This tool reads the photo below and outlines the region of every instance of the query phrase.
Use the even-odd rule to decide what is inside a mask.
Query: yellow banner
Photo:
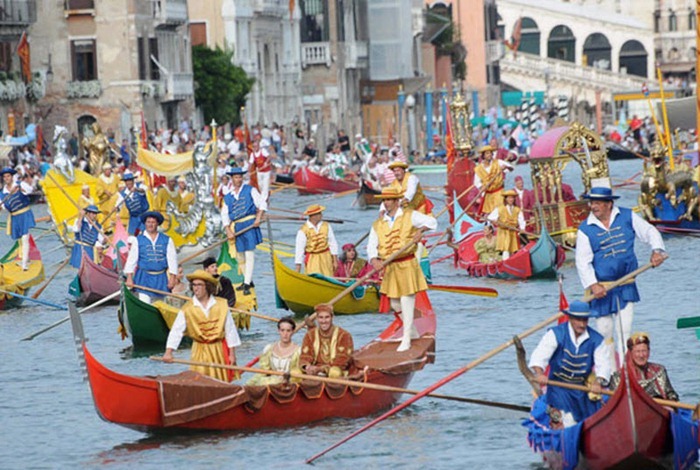
[[[192,151],[188,152],[170,155],[151,151],[139,147],[137,157],[138,165],[147,170],[162,176],[173,177],[186,174],[192,171],[193,167]]]

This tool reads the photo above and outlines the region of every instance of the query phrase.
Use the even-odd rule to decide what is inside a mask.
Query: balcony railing
[[[76,10],[94,10],[94,0],[64,0],[64,9],[69,11]]]
[[[152,12],[154,20],[159,24],[174,25],[178,25],[186,23],[188,19],[187,0],[152,0]]]
[[[486,41],[486,62],[491,63],[495,62],[499,60],[504,56],[505,52],[505,48],[503,42],[499,40],[500,41]]]
[[[0,25],[28,25],[36,22],[36,0],[16,0],[12,1],[4,0],[0,0]]]
[[[330,67],[332,59],[330,49],[330,42],[313,42],[309,43],[301,43],[302,53],[302,67],[305,68],[310,65],[326,65],[326,67]]]
[[[256,0],[253,5],[254,12],[264,15],[274,16],[289,15],[289,2],[285,0]]]
[[[345,67],[355,69],[368,67],[368,51],[367,42],[361,41],[357,41],[353,42],[344,42],[345,63]]]
[[[164,81],[165,92],[163,97],[163,101],[174,101],[186,99],[194,95],[193,73],[181,73],[177,72],[175,73],[170,73]]]

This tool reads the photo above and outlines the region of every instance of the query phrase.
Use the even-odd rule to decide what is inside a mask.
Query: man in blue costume
[[[144,228],[141,216],[149,210],[149,203],[146,194],[146,190],[141,185],[136,183],[134,174],[129,171],[125,171],[122,177],[125,187],[122,191],[121,189],[117,198],[116,207],[120,207],[122,203],[125,203],[130,216],[127,230],[130,235],[136,235],[136,230],[143,231]]]
[[[585,385],[591,373],[595,370],[596,378],[591,388],[592,392],[601,394],[601,386],[607,385],[611,374],[610,347],[599,333],[588,326],[589,317],[592,313],[588,304],[580,301],[573,301],[568,310],[564,311],[569,317],[569,321],[549,329],[533,352],[528,365],[533,372],[538,383],[546,386],[548,379],[579,385]],[[562,424],[566,427],[581,421],[594,413],[600,406],[600,401],[591,401],[586,392],[553,386],[548,386],[546,396],[546,404],[562,412]],[[545,368],[550,365],[549,375],[545,375]]]
[[[634,280],[607,291],[609,284],[638,269],[638,264],[634,249],[635,237],[651,246],[652,250],[650,262],[656,267],[663,263],[667,256],[661,235],[657,229],[627,208],[615,207],[613,201],[619,197],[614,195],[609,187],[594,187],[583,197],[589,200],[591,212],[586,220],[578,227],[576,247],[576,265],[579,277],[584,288],[589,290],[595,298],[591,303],[591,308],[598,318],[596,328],[609,343],[613,342],[614,324],[617,320],[616,314],[620,313],[624,340],[618,345],[623,358],[625,343],[630,335],[633,318],[633,303],[641,300]]]
[[[142,214],[141,219],[145,227],[145,231],[137,236],[128,237],[130,247],[124,271],[127,277],[126,286],[132,288],[136,285],[169,292],[175,285],[178,272],[178,264],[175,246],[171,238],[164,234],[158,232],[158,227],[164,220],[163,215],[157,212],[151,211]],[[152,297],[159,298],[163,296],[150,292],[137,289],[140,299],[150,303]]]
[[[21,266],[23,270],[28,270],[29,262],[29,230],[36,225],[34,215],[31,209],[29,195],[33,192],[33,188],[25,182],[16,182],[14,177],[17,172],[12,168],[7,167],[0,170],[0,175],[2,178],[2,190],[0,193],[0,210],[5,209],[10,213],[7,219],[7,233],[14,240],[21,239],[21,256],[22,254]]]
[[[92,261],[96,260],[94,251],[95,247],[102,248],[105,242],[104,237],[101,232],[102,226],[97,221],[97,216],[101,211],[94,205],[89,205],[81,213],[74,224],[72,229],[75,234],[74,244],[72,248],[70,263],[74,268],[80,268],[82,255],[84,251]]]
[[[232,189],[223,199],[221,211],[222,221],[228,240],[235,240],[238,262],[243,265],[244,275],[244,283],[236,289],[242,290],[244,295],[250,295],[250,288],[255,286],[252,280],[254,265],[254,250],[263,240],[261,231],[259,227],[263,213],[267,210],[266,202],[262,197],[258,190],[251,186],[243,183],[243,176],[246,171],[241,168],[237,167],[228,172],[232,179]],[[256,228],[234,237],[235,233],[240,231],[252,225]]]

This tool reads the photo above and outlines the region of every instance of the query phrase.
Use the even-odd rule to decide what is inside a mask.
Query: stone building
[[[29,33],[32,45],[32,67],[47,76],[46,96],[39,102],[40,113],[45,116],[44,126],[50,130],[54,124],[64,125],[70,130],[82,133],[86,127],[97,121],[104,131],[113,130],[118,138],[129,136],[130,129],[141,126],[141,112],[150,128],[176,128],[183,119],[190,120],[194,112],[194,92],[186,0],[125,0],[120,2],[87,0],[45,0]]]

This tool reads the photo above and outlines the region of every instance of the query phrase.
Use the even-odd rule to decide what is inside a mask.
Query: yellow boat
[[[278,257],[274,255],[274,269],[277,294],[287,308],[299,315],[309,314],[313,312],[315,305],[329,301],[351,284],[338,281],[331,278],[322,278],[299,273],[285,265]],[[334,304],[334,313],[341,315],[378,312],[380,296],[376,285],[366,285],[344,297]]]
[[[41,257],[32,237],[30,235],[30,250],[29,255],[30,261],[28,270],[24,271],[18,264],[19,247],[20,243],[16,242],[9,252],[0,259],[0,290],[25,296],[30,288],[39,284],[45,279],[44,266]],[[4,310],[19,305],[23,299],[4,292],[0,292],[0,310]]]

